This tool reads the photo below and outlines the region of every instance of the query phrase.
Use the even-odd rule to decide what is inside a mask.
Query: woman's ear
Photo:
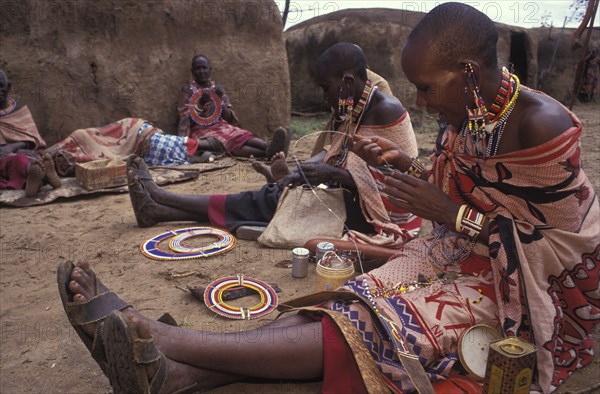
[[[480,67],[481,69],[479,62],[476,61],[472,59],[468,59],[468,58],[460,61],[461,64],[463,68],[467,67],[469,64],[473,70],[476,74],[479,74],[480,72]]]
[[[355,78],[353,74],[354,73],[349,72],[345,72],[343,76],[343,81],[346,82],[354,82]]]

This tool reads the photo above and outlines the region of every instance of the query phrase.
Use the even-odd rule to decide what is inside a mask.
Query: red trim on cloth
[[[213,195],[209,197],[208,208],[208,217],[210,222],[212,226],[223,228],[227,228],[226,223],[225,209],[226,195]]]
[[[323,335],[323,361],[324,367],[322,393],[326,394],[341,393],[366,393],[367,390],[364,384],[359,370],[353,355],[343,336],[335,324],[329,316],[324,315],[321,320]]]
[[[402,122],[408,115],[408,111],[405,111],[398,119],[388,124],[384,125],[361,125],[361,128],[365,129],[375,129],[388,128],[398,124]]]
[[[194,138],[189,138],[188,137],[186,146],[189,157],[195,154],[198,148],[198,141]]]
[[[12,154],[6,156],[0,160],[0,189],[11,190],[21,190],[25,188],[27,177],[27,172],[28,166],[31,160],[29,156],[22,154]]]

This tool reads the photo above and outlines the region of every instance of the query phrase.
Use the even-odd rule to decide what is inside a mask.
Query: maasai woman
[[[27,197],[32,197],[36,195],[43,184],[47,182],[54,188],[61,186],[61,182],[57,175],[50,155],[40,153],[41,149],[45,148],[46,143],[39,133],[28,107],[17,102],[14,98],[7,96],[11,88],[11,84],[4,71],[0,69],[0,189],[24,190]]]
[[[191,70],[193,77],[192,81],[184,85],[179,93],[178,104],[179,122],[178,135],[196,138],[199,142],[199,151],[206,151],[219,153],[225,151],[235,156],[247,157],[251,156],[272,158],[275,154],[281,151],[287,152],[287,146],[289,146],[289,133],[283,128],[276,129],[269,144],[251,132],[240,127],[240,123],[232,109],[231,103],[222,86],[210,79],[212,74],[212,68],[207,57],[200,54],[192,58],[192,66]]]

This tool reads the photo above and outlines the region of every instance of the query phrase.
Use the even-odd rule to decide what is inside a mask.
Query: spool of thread
[[[305,248],[299,248],[301,247],[292,249],[292,276],[297,278],[301,278],[306,277],[308,272],[308,268],[309,250]]]
[[[317,264],[316,271],[317,275],[316,284],[316,291],[333,290],[339,287],[345,282],[355,276],[354,265],[352,260],[345,257],[339,256],[333,252],[327,252]]]
[[[330,242],[321,242],[317,244],[316,249],[316,262],[318,263],[327,252],[335,251],[334,250],[334,244]]]

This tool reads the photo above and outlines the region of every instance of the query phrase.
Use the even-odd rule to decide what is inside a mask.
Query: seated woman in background
[[[234,156],[265,158],[270,159],[277,153],[281,151],[287,152],[289,144],[289,133],[283,128],[276,129],[270,142],[264,141],[251,132],[240,127],[240,123],[232,109],[231,103],[222,86],[211,80],[212,68],[207,57],[200,54],[192,58],[192,66],[191,71],[194,79],[182,87],[178,100],[178,108],[179,118],[178,135],[190,137],[197,139],[199,143],[198,150],[218,153],[227,152]]]
[[[26,197],[34,197],[45,181],[55,188],[61,186],[61,182],[55,171],[54,164],[50,156],[39,151],[46,147],[46,143],[39,133],[28,107],[18,103],[12,98],[8,96],[11,88],[11,84],[4,71],[0,69],[0,189],[11,190],[18,190],[25,189]]]

